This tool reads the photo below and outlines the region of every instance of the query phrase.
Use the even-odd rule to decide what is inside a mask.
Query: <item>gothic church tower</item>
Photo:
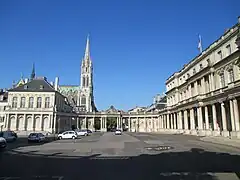
[[[88,35],[87,39],[84,57],[83,58],[81,66],[80,88],[79,92],[78,105],[79,106],[80,106],[83,111],[91,112],[96,111],[95,104],[94,105],[93,86],[93,68],[91,59],[90,54],[90,46],[89,37]]]

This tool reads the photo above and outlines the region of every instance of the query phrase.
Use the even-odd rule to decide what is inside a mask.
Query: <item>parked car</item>
[[[58,139],[76,139],[78,135],[77,134],[75,131],[66,131],[58,134]]]
[[[28,142],[46,142],[47,138],[46,140],[46,136],[41,133],[30,133],[28,137]]]
[[[7,141],[4,139],[6,138],[0,137],[0,149],[2,149],[6,148],[7,144]]]
[[[89,134],[87,130],[85,129],[83,130],[78,130],[74,131],[76,132],[78,136],[88,136]]]
[[[115,131],[115,135],[122,135],[122,131],[118,129]]]
[[[7,142],[11,142],[16,140],[17,138],[17,134],[13,131],[4,131],[0,132],[0,137],[3,137]]]

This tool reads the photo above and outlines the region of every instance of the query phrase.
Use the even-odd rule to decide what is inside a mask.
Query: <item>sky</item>
[[[90,34],[90,48],[94,71],[94,92],[95,104],[99,110],[106,109],[112,105],[119,109],[127,110],[137,106],[147,106],[151,104],[155,95],[165,93],[165,81],[170,75],[179,70],[199,53],[197,48],[198,42],[198,33],[202,36],[203,49],[209,45],[223,34],[225,30],[237,23],[237,18],[240,14],[240,0],[212,0],[208,1],[178,0],[169,0],[165,1],[155,0],[75,0],[41,0],[37,1],[0,0],[0,65],[1,69],[0,88],[10,88],[13,80],[18,81],[22,75],[29,78],[31,72],[32,64],[35,63],[36,75],[47,77],[48,81],[54,81],[55,77],[59,77],[61,85],[80,85],[80,64],[83,57],[88,33]]]

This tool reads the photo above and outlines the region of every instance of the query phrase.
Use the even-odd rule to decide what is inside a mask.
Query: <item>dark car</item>
[[[28,142],[45,142],[46,141],[46,137],[41,133],[31,133],[28,137]]]
[[[92,131],[88,129],[87,128],[87,132],[88,134],[92,133]]]

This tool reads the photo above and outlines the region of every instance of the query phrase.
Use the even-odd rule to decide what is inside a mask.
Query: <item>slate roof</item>
[[[45,78],[40,78],[42,79],[34,79],[29,82],[25,84],[9,90],[7,91],[11,92],[56,92],[54,88],[51,84],[47,82]]]

